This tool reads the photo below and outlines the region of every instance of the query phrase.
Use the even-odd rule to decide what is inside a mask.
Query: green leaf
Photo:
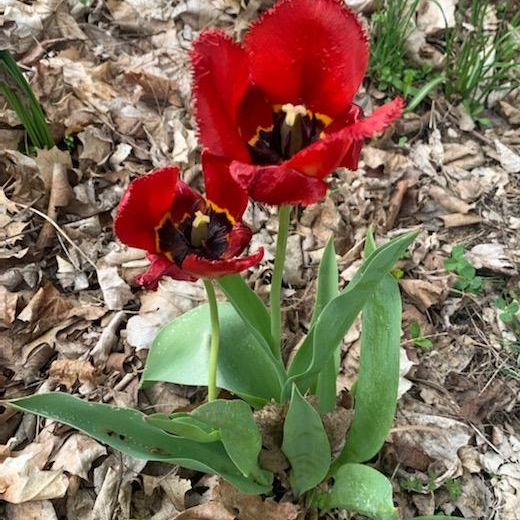
[[[444,261],[444,268],[449,271],[455,271],[459,268],[460,264],[459,260],[454,258],[449,258]]]
[[[381,448],[393,423],[396,407],[399,375],[401,315],[401,300],[397,281],[392,276],[387,274],[377,288],[368,299],[362,311],[362,324],[360,362],[356,389],[353,421],[348,433],[346,443],[333,467],[335,468],[346,462],[361,462],[371,459]]]
[[[265,305],[255,291],[253,291],[240,275],[236,274],[220,278],[218,282],[227,299],[228,299],[250,330],[255,336],[260,345],[265,346],[272,352],[272,339],[270,327],[270,315]]]
[[[231,459],[244,476],[256,476],[258,481],[265,481],[266,485],[272,481],[272,474],[261,469],[258,465],[258,458],[262,445],[261,435],[256,425],[250,406],[240,400],[216,400],[199,406],[192,413],[193,417],[220,431],[222,443]]]
[[[285,378],[284,370],[269,351],[262,347],[234,309],[230,303],[218,303],[221,330],[217,377],[217,385],[243,398],[255,406],[260,407],[272,399],[279,400],[282,385]],[[211,329],[208,304],[204,304],[173,320],[161,330],[155,339],[148,355],[141,382],[143,388],[160,381],[189,385],[207,385],[210,337]]]
[[[343,508],[378,520],[399,520],[397,510],[394,506],[392,496],[392,486],[389,480],[382,474],[371,467],[359,464],[349,463],[340,467],[335,477],[335,481],[329,493],[319,493],[314,500],[319,509]]]
[[[330,238],[327,243],[322,256],[320,263],[317,280],[317,291],[315,304],[311,321],[311,327],[315,323],[318,317],[329,302],[339,294],[339,277],[333,238]]]
[[[329,441],[322,422],[318,413],[301,395],[294,384],[288,411],[284,422],[282,451],[287,457],[291,465],[290,481],[293,492],[297,496],[319,484],[327,475],[331,460],[331,455]]]
[[[453,288],[460,291],[464,291],[468,286],[469,285],[469,281],[464,278],[459,278],[454,282],[453,287]]]
[[[470,282],[469,286],[469,290],[474,293],[478,293],[478,292],[482,286],[483,282],[483,278],[479,276],[475,276]]]
[[[4,402],[16,409],[33,413],[70,425],[98,440],[128,455],[142,459],[167,462],[198,471],[216,473],[245,493],[253,494],[268,493],[271,486],[244,477],[231,460],[221,442],[201,444],[190,440],[172,436],[146,422],[144,414],[138,411],[104,404],[87,402],[67,394],[57,393],[40,394]]]
[[[416,320],[412,320],[409,325],[410,334],[412,339],[416,340],[416,339],[420,338],[421,332],[419,324]]]
[[[427,338],[421,338],[416,338],[415,340],[415,344],[420,347],[424,349],[429,349],[433,347],[433,344],[431,340]]]
[[[466,279],[470,280],[474,278],[476,274],[476,271],[474,267],[469,264],[464,264],[458,271],[459,275]]]
[[[333,239],[330,238],[324,250],[318,271],[316,300],[311,321],[311,326],[313,325],[322,311],[331,300],[339,294],[339,288],[338,269]],[[340,351],[339,345],[331,358],[327,362],[322,370],[318,374],[316,383],[313,389],[313,393],[318,396],[319,402],[320,412],[324,414],[333,410],[336,403],[336,381],[339,369],[340,359]]]
[[[214,442],[220,440],[221,436],[219,431],[212,428],[205,423],[197,420],[187,413],[176,413],[169,415],[157,413],[145,417],[146,422],[157,428],[169,433],[198,442]]]
[[[404,252],[417,235],[417,232],[412,232],[394,239],[372,253],[364,262],[348,286],[336,297],[330,301],[321,313],[294,357],[289,369],[289,377],[284,389],[284,398],[288,394],[292,382],[299,382],[299,388],[301,392],[306,391],[311,377],[318,373],[323,368],[340,344],[346,332],[353,322],[365,303],[384,277]]]
[[[463,257],[465,252],[464,247],[463,245],[458,245],[453,247],[451,253],[451,257],[457,259],[462,259]]]

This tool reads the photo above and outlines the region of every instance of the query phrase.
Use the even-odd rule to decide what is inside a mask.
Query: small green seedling
[[[448,492],[452,500],[457,500],[462,494],[461,484],[459,479],[450,478],[443,482],[443,486]]]
[[[411,338],[416,346],[418,346],[424,349],[429,349],[433,347],[433,344],[430,339],[426,338],[427,337],[422,336],[419,323],[415,320],[410,322],[409,329]]]
[[[506,298],[498,298],[496,301],[496,306],[501,312],[499,315],[499,319],[508,326],[508,327],[514,334],[518,341],[520,341],[520,318],[517,316],[520,309],[520,295],[515,292],[516,291],[511,290]],[[520,290],[520,281],[516,284]]]
[[[430,470],[428,473],[428,479],[425,483],[416,477],[408,477],[399,480],[399,485],[401,490],[411,492],[419,493],[432,492],[444,488],[449,494],[452,500],[456,500],[461,496],[462,492],[459,479],[450,478],[440,483],[436,481],[437,476],[436,472]]]
[[[445,269],[458,275],[458,277],[453,286],[453,288],[459,291],[475,294],[481,289],[483,281],[482,277],[476,275],[476,270],[465,257],[464,245],[457,245],[452,249],[451,256],[445,260],[444,265]]]

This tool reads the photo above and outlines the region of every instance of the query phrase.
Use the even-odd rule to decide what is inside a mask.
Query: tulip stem
[[[272,276],[270,297],[271,317],[271,334],[272,336],[275,353],[281,360],[281,325],[282,321],[281,312],[281,289],[283,273],[284,268],[291,209],[291,205],[282,205],[279,210],[279,222],[274,267]]]
[[[218,308],[213,281],[205,278],[203,280],[208,299],[210,311],[211,329],[211,338],[209,362],[208,383],[208,402],[214,401],[217,397],[217,367],[220,338],[220,329],[218,312]]]

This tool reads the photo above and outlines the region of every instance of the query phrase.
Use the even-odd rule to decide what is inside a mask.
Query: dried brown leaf
[[[45,471],[41,469],[46,463],[54,444],[53,439],[49,438],[42,443],[34,442],[19,452],[14,452],[0,464],[0,499],[13,503],[20,503],[29,501],[50,499],[64,496],[68,487],[68,478],[60,471]]]
[[[80,433],[73,433],[65,442],[58,451],[52,458],[52,470],[62,470],[87,480],[92,463],[98,458],[106,454],[106,448],[93,439]]]
[[[222,502],[228,511],[232,511],[242,520],[295,520],[299,514],[300,508],[296,505],[288,502],[282,503],[267,500],[259,496],[247,495],[239,491],[226,482],[221,481],[215,490],[216,494],[215,499]]]
[[[471,206],[457,197],[451,194],[445,189],[439,186],[434,185],[429,188],[429,195],[441,206],[448,211],[452,213],[460,213],[465,214],[469,212],[471,208]]]
[[[120,310],[134,297],[130,287],[119,275],[116,267],[106,267],[100,266],[97,270],[98,281],[102,292],[105,303],[109,310]]]
[[[0,285],[0,329],[5,327],[5,328],[12,324],[15,318],[18,299],[18,294],[9,291],[4,287]]]
[[[434,281],[430,281],[418,279],[400,279],[399,284],[420,310],[425,311],[433,305],[443,302],[446,298],[449,292],[449,288],[447,283],[447,279],[442,279]]]
[[[441,218],[444,222],[444,226],[447,228],[466,226],[476,224],[482,222],[482,218],[479,216],[474,214],[470,214],[452,213],[454,214],[442,215]]]
[[[95,389],[98,384],[101,376],[98,370],[87,361],[79,359],[58,359],[53,362],[49,370],[49,377],[57,380],[59,384],[63,384],[70,391],[77,381],[83,386],[86,391]]]

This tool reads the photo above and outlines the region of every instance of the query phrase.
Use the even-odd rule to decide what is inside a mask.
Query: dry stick
[[[66,206],[69,202],[72,196],[72,189],[68,183],[67,174],[67,167],[64,163],[55,162],[52,167],[51,178],[51,183],[49,200],[47,210],[47,215],[51,220],[56,221],[58,214],[58,207]],[[54,234],[52,227],[47,220],[43,226],[36,242],[36,248],[41,251],[50,244]]]
[[[21,203],[15,202],[16,205],[32,212],[39,216],[52,225],[55,229],[84,259],[88,263],[95,269],[98,267],[95,264],[71,238],[62,230],[58,224],[44,213],[36,209]]]

